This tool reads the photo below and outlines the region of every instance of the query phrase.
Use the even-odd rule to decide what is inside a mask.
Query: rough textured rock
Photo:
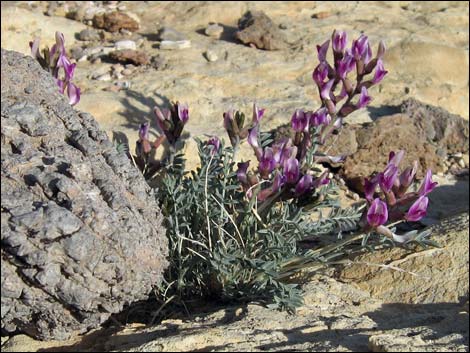
[[[127,49],[122,50],[117,50],[109,53],[109,57],[113,60],[115,60],[121,63],[128,64],[141,65],[145,65],[149,63],[149,57],[145,52],[137,50]]]
[[[360,126],[349,126],[336,138],[330,154],[345,154],[349,156],[344,165],[342,173],[349,186],[357,191],[363,191],[363,179],[372,173],[383,169],[388,161],[387,157],[389,152],[404,149],[406,154],[401,167],[409,166],[415,160],[419,161],[418,177],[422,177],[426,170],[430,167],[434,173],[443,171],[445,158],[451,153],[461,152],[468,153],[469,147],[469,132],[468,121],[441,108],[424,104],[413,99],[408,99],[401,104],[400,108],[403,113],[383,117],[371,123]]]
[[[1,278],[1,329],[11,333],[17,329],[40,339],[67,339],[73,331],[84,332],[99,325],[113,313],[119,312],[125,304],[146,299],[152,287],[161,281],[162,271],[166,268],[167,240],[161,224],[162,218],[151,191],[137,170],[131,164],[125,155],[119,153],[92,117],[86,113],[79,113],[72,109],[64,96],[59,93],[52,77],[31,58],[2,49],[1,54],[1,242],[2,269]]]
[[[139,29],[139,23],[133,18],[127,14],[122,12],[115,11],[103,14],[98,14],[93,17],[93,23],[94,27],[104,29],[110,32],[116,32],[123,29],[131,31],[135,31]]]
[[[469,292],[469,259],[468,255],[469,239],[469,212],[447,219],[432,227],[434,238],[443,248],[432,248],[421,252],[415,253],[396,248],[370,254],[366,254],[354,259],[355,263],[343,269],[340,273],[341,280],[355,285],[371,293],[374,297],[382,299],[385,303],[418,303],[422,304],[443,302],[448,303],[457,303],[468,298]],[[400,268],[400,271],[393,271],[393,268]]]
[[[236,39],[240,40],[243,44],[254,44],[258,49],[277,50],[287,47],[283,34],[279,29],[265,13],[261,11],[248,11],[239,21],[238,26],[239,30],[235,34]]]

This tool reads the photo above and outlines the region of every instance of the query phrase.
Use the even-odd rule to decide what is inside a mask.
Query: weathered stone
[[[115,42],[114,47],[115,45],[116,50],[122,50],[127,49],[136,50],[137,46],[135,41],[129,40],[123,40]]]
[[[236,39],[240,40],[243,44],[254,44],[258,49],[275,50],[283,49],[287,47],[283,34],[279,29],[265,13],[261,11],[249,11],[238,21],[238,26],[239,30],[235,34]]]
[[[2,330],[8,332],[21,331],[41,339],[66,339],[75,331],[82,333],[98,326],[129,303],[147,298],[152,287],[160,282],[166,265],[167,240],[161,224],[162,218],[150,189],[137,169],[133,167],[125,155],[119,153],[91,115],[75,111],[58,91],[52,76],[43,70],[36,61],[29,57],[2,49],[1,84],[1,236],[2,246],[1,299],[2,303],[1,320]],[[23,91],[34,82],[29,95]]]
[[[166,27],[161,28],[158,34],[158,39],[161,41],[182,41],[187,40],[187,39],[185,35],[170,27]]]
[[[160,42],[159,48],[163,50],[177,50],[189,48],[191,47],[191,41],[189,40],[173,41],[167,40],[165,40]]]
[[[149,63],[149,57],[145,52],[137,50],[126,49],[124,50],[120,50],[114,51],[109,53],[109,57],[112,59],[124,64],[128,64],[130,63],[136,65],[145,65]]]
[[[421,178],[429,167],[436,173],[444,170],[444,164],[446,153],[467,152],[469,143],[469,129],[467,121],[440,108],[424,104],[410,98],[402,104],[400,109],[404,113],[383,117],[372,123],[361,126],[348,126],[347,129],[352,131],[341,132],[339,137],[334,136],[329,140],[334,143],[330,154],[344,154],[349,155],[344,165],[342,173],[351,188],[358,191],[363,191],[364,178],[383,169],[388,161],[386,157],[390,151],[397,151],[401,149],[406,151],[405,157],[402,163],[403,169],[417,159],[420,165],[417,176]],[[341,138],[341,134],[346,134],[347,138]]]
[[[79,40],[84,41],[99,41],[101,38],[99,32],[93,29],[91,29],[87,28],[79,32],[78,37]]]
[[[205,34],[210,37],[218,39],[222,34],[224,30],[225,29],[221,26],[217,24],[209,24],[205,29]]]
[[[133,18],[126,13],[114,11],[109,13],[102,14],[98,14],[93,17],[93,23],[94,27],[104,29],[110,32],[117,32],[123,29],[125,29],[133,32],[139,29],[139,23]]]

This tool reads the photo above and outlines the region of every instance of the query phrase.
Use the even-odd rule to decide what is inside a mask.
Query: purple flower
[[[328,66],[325,62],[321,62],[314,70],[312,74],[313,79],[319,87],[322,87],[325,80],[327,79],[328,75]]]
[[[398,174],[398,168],[395,164],[389,163],[386,168],[384,172],[379,174],[379,182],[381,189],[385,192],[389,192],[394,184]]]
[[[237,179],[244,185],[248,184],[247,172],[250,162],[251,161],[246,161],[248,162],[241,162],[237,164],[238,168],[237,173]]]
[[[149,123],[147,122],[145,123],[140,125],[139,132],[139,139],[142,140],[148,140],[149,138]]]
[[[370,226],[374,227],[374,228],[382,225],[385,224],[388,219],[388,211],[386,203],[382,201],[378,198],[375,198],[372,202],[367,213],[367,220]]]
[[[422,184],[418,191],[419,196],[424,196],[431,192],[437,185],[438,183],[432,181],[432,173],[431,169],[428,169]]]
[[[372,50],[368,42],[367,47],[367,49],[363,58],[364,60],[364,64],[366,65],[371,61],[372,57]]]
[[[171,112],[167,109],[163,109],[163,113],[159,107],[155,106],[157,107],[154,107],[154,112],[157,118],[157,125],[159,126],[160,130],[166,134],[170,128],[172,124],[171,123],[170,116]]]
[[[328,114],[328,110],[324,107],[319,109],[310,116],[310,124],[314,126],[327,125],[329,125],[331,121],[331,117]]]
[[[259,129],[258,125],[256,125],[251,129],[249,130],[249,134],[247,140],[250,145],[255,149],[259,149],[258,136],[258,129]]]
[[[234,114],[234,110],[233,109],[229,109],[228,111],[223,113],[224,123],[224,128],[227,130],[231,130],[232,128],[232,123]]]
[[[302,110],[297,109],[293,115],[291,119],[291,122],[293,130],[297,132],[301,132],[306,131],[308,130],[309,122],[309,115],[307,114]]]
[[[335,52],[342,53],[346,47],[347,43],[347,35],[345,31],[338,31],[334,30],[333,35],[332,43],[332,47]]]
[[[321,98],[325,100],[331,100],[330,95],[331,92],[330,92],[335,80],[334,79],[330,79],[329,81],[322,86],[320,96],[321,94]]]
[[[283,168],[284,175],[286,176],[286,182],[290,184],[294,184],[298,181],[300,172],[299,167],[299,162],[296,158],[292,157],[285,161]]]
[[[417,221],[424,217],[426,214],[428,204],[429,200],[426,196],[420,196],[409,209],[404,218],[408,221]]]
[[[404,156],[405,152],[404,150],[400,150],[396,153],[393,151],[392,150],[389,154],[389,164],[392,164],[398,167],[402,160]]]
[[[337,72],[339,77],[343,79],[346,78],[347,74],[354,69],[355,64],[355,60],[353,56],[348,53],[343,57],[343,59],[338,62]]]
[[[276,165],[272,148],[268,147],[266,147],[263,152],[263,154],[260,159],[258,168],[260,173],[262,177],[267,178],[267,177],[275,167]]]
[[[274,161],[275,159],[277,165],[284,165],[284,162],[288,159],[292,157],[295,157],[297,153],[297,148],[296,146],[292,146],[292,142],[291,139],[287,139],[277,143],[273,146],[274,156]]]
[[[416,174],[418,165],[417,161],[414,161],[412,167],[408,167],[401,173],[399,177],[400,185],[401,188],[406,189],[410,186]]]
[[[371,81],[375,84],[379,83],[384,77],[388,72],[389,71],[384,70],[383,62],[380,58],[377,62],[376,69],[373,80]]]
[[[366,178],[364,180],[364,191],[366,199],[367,200],[370,202],[372,201],[376,188],[379,182],[379,178],[375,177],[370,180]]]
[[[385,43],[381,40],[379,43],[377,54],[377,56],[376,54],[377,59],[382,59],[385,53],[386,48],[385,47]]]
[[[325,61],[326,61],[326,56],[328,49],[330,40],[328,40],[321,45],[317,45],[318,58],[320,62],[321,63]]]
[[[273,181],[272,187],[272,191],[275,192],[279,191],[286,181],[286,176],[279,173],[276,173],[276,174]]]
[[[328,184],[330,180],[328,177],[328,172],[326,169],[321,175],[314,180],[312,185],[313,185],[314,188],[318,188],[323,185],[327,185]]]
[[[264,115],[265,109],[259,109],[259,107],[255,104],[253,104],[253,124],[259,124],[260,121],[263,115]]]
[[[40,42],[39,38],[35,38],[34,41],[30,42],[29,41],[29,45],[31,49],[31,54],[33,58],[37,59],[41,58],[39,51],[39,46]]]
[[[368,47],[368,37],[362,34],[361,35],[357,40],[353,40],[352,47],[352,53],[356,60],[358,60],[362,59],[367,55]]]
[[[189,118],[189,109],[187,104],[182,104],[178,103],[177,105],[178,113],[178,117],[185,125]]]
[[[362,86],[361,91],[361,92],[358,103],[357,104],[357,110],[366,106],[370,103],[372,99],[371,98],[368,94],[367,90],[365,86]]]
[[[219,150],[221,146],[221,142],[219,138],[215,136],[214,136],[210,138],[207,143],[208,146],[212,146],[211,155],[215,155]]]
[[[69,99],[69,104],[73,106],[74,105],[78,103],[80,99],[80,90],[77,86],[70,82],[69,82],[67,86],[67,95]]]
[[[298,197],[299,196],[304,194],[312,189],[313,179],[311,175],[307,174],[306,174],[299,180],[295,188],[295,193]]]

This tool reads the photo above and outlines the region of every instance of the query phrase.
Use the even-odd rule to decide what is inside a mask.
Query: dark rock
[[[133,167],[126,155],[119,153],[91,115],[75,111],[58,91],[51,75],[46,72],[30,57],[2,49],[1,54],[1,243],[2,268],[1,275],[1,324],[3,332],[22,331],[38,339],[66,339],[74,332],[82,333],[98,326],[129,303],[146,299],[153,287],[161,282],[162,272],[167,265],[167,239],[161,224],[162,218],[151,190],[137,169]],[[24,93],[27,87],[33,91],[29,94]]]
[[[424,104],[413,99],[408,99],[402,103],[400,108],[403,113],[382,117],[373,123],[362,126],[348,126],[347,129],[354,131],[354,137],[349,136],[350,132],[346,133],[347,138],[341,138],[337,139],[331,150],[331,154],[344,154],[349,155],[346,161],[342,172],[350,187],[357,191],[363,191],[363,179],[376,171],[381,171],[388,161],[387,157],[390,151],[406,150],[406,154],[401,166],[403,169],[417,159],[420,165],[417,175],[420,179],[429,167],[435,173],[444,171],[444,161],[447,154],[461,152],[469,152],[469,130],[468,121],[441,108]]]
[[[115,11],[108,13],[95,15],[93,19],[93,27],[104,29],[110,32],[117,32],[123,29],[133,32],[139,30],[139,24],[137,21],[127,14],[122,12]]]
[[[235,32],[235,37],[243,43],[249,45],[255,45],[258,49],[275,50],[286,48],[287,44],[283,34],[280,30],[264,12],[260,11],[247,11],[239,21],[238,24],[239,31]]]
[[[124,64],[128,64],[130,63],[136,65],[145,65],[149,63],[149,57],[145,52],[137,50],[126,49],[124,50],[119,50],[109,53],[110,58]]]
[[[407,99],[401,106],[401,111],[413,119],[415,125],[425,132],[427,140],[431,143],[436,144],[441,148],[445,150],[447,154],[469,151],[469,125],[468,121],[455,114],[452,114],[442,108],[430,105],[424,104],[414,99]]]
[[[78,35],[78,39],[82,41],[99,41],[101,38],[100,34],[98,31],[91,29],[88,28],[81,31],[80,31]]]
[[[170,27],[165,26],[159,30],[158,37],[159,41],[182,41],[187,39],[184,34],[181,33]]]

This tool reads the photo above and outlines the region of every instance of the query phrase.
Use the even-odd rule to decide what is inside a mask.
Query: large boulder
[[[113,313],[121,311],[126,304],[146,299],[154,286],[159,284],[167,264],[167,241],[160,211],[151,190],[139,172],[123,153],[119,153],[91,115],[75,111],[60,93],[52,77],[31,58],[18,53],[1,49],[1,239],[1,326],[3,332],[21,331],[40,339],[66,339],[74,332],[84,332],[101,324]]]

